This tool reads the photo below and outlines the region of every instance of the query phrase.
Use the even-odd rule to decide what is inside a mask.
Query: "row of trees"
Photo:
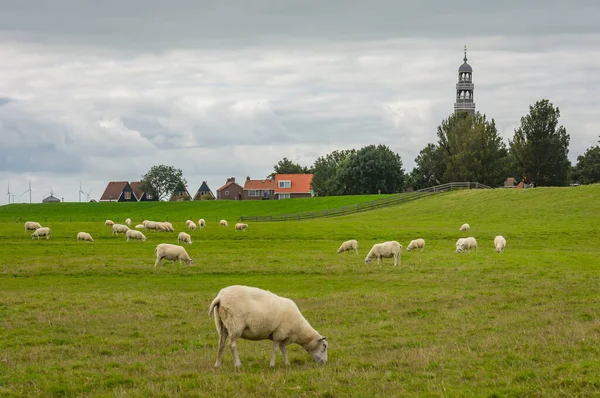
[[[334,151],[317,159],[312,167],[304,167],[285,158],[274,167],[275,173],[313,173],[313,189],[321,196],[397,192],[407,187],[418,189],[454,181],[476,181],[493,187],[501,186],[508,176],[539,186],[565,186],[572,181],[591,183],[600,181],[600,146],[592,147],[583,156],[579,156],[577,165],[573,168],[568,159],[570,137],[565,128],[559,124],[560,110],[544,98],[531,106],[528,114],[521,118],[520,126],[515,130],[513,138],[506,144],[498,133],[494,119],[488,120],[487,116],[478,112],[473,115],[463,112],[454,113],[441,123],[437,130],[437,142],[429,144],[421,150],[415,161],[416,165],[409,176],[404,174],[401,158],[384,145],[372,145],[356,150]]]

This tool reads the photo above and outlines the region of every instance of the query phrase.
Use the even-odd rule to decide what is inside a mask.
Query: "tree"
[[[403,191],[405,177],[400,156],[392,151],[386,145],[370,145],[362,148],[354,154],[350,155],[339,174],[340,178],[340,183],[343,187],[343,194],[360,194],[393,193]]]
[[[583,155],[578,156],[576,165],[573,171],[572,180],[584,184],[588,184],[600,182],[600,145],[588,148]]]
[[[349,150],[334,151],[322,157],[317,158],[312,168],[314,173],[311,183],[311,187],[318,196],[326,196],[343,195],[343,186],[340,179],[340,174],[349,158],[357,152],[353,149]]]
[[[310,173],[311,171],[309,168],[301,166],[300,164],[293,162],[286,157],[285,157],[277,163],[274,167],[274,172],[269,175],[270,178],[274,178],[276,174],[301,174]]]
[[[498,186],[502,184],[508,174],[508,152],[505,144],[497,131],[494,119],[488,121],[486,116],[478,112],[474,115],[464,112],[458,112],[451,115],[437,128],[438,142],[441,152],[435,152],[438,161],[444,161],[445,167],[444,173],[439,182],[464,181],[475,181],[492,186]],[[438,165],[436,171],[440,172],[444,168]]]
[[[415,159],[415,166],[410,176],[410,185],[416,190],[441,184],[446,168],[444,152],[441,147],[430,142],[425,148],[421,150],[419,154]]]
[[[568,156],[570,136],[562,125],[558,126],[560,112],[558,107],[554,108],[548,99],[543,99],[530,106],[530,113],[521,119],[521,125],[515,131],[513,139],[510,143],[510,150],[515,163],[516,177],[540,186],[546,186],[553,185],[558,186],[567,185],[570,166]]]
[[[177,187],[182,183],[184,187],[187,183],[185,179],[183,178],[181,169],[177,169],[172,166],[160,165],[155,165],[143,176],[141,180],[143,191],[151,193],[160,200],[162,200],[175,191]]]

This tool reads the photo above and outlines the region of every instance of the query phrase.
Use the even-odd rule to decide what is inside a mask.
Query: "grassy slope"
[[[146,219],[157,219],[175,221],[184,221],[189,218],[197,221],[201,217],[209,221],[222,219],[235,220],[244,215],[263,215],[286,214],[308,211],[315,211],[344,206],[378,199],[390,195],[363,195],[361,196],[351,196],[295,199],[291,200],[259,201],[234,201],[222,200],[210,201],[121,203],[115,202],[105,203],[65,203],[43,204],[19,204],[0,206],[0,221],[14,221],[27,218],[42,221],[63,221],[71,219],[73,221],[87,221],[103,219],[123,220],[128,217],[139,220]]]
[[[154,244],[175,239],[176,234],[149,234],[149,243],[125,243],[123,238],[113,238],[101,222],[51,222],[53,237],[48,241],[32,241],[13,220],[0,224],[0,321],[0,394],[167,395],[227,395],[274,396],[477,395],[591,395],[600,393],[600,185],[572,188],[539,188],[527,190],[461,191],[423,199],[397,207],[332,219],[300,222],[250,224],[247,234],[211,225],[193,233],[194,244],[187,248],[196,266],[152,268]],[[279,356],[276,369],[269,369],[270,343],[238,342],[243,369],[233,373],[230,351],[225,352],[223,369],[213,370],[217,336],[205,309],[221,287],[236,283],[259,286],[294,299],[313,326],[330,339],[330,364],[320,368],[297,346],[288,347],[292,367],[285,369]],[[409,240],[421,236],[427,241],[424,253],[402,253],[402,266],[394,269],[388,259],[381,265],[364,265],[363,258],[373,242],[397,238],[406,248]],[[456,254],[452,251],[461,223],[469,222],[480,246],[478,253]],[[360,255],[334,253],[342,239],[359,239]],[[505,254],[493,253],[492,239],[502,233],[509,241]],[[92,245],[74,242],[76,231],[87,230],[97,239]]]

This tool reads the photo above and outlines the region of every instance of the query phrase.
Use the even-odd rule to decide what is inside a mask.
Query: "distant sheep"
[[[85,232],[79,232],[77,235],[77,239],[79,242],[79,240],[91,242],[95,242],[94,241],[90,234]]]
[[[125,233],[126,239],[127,237],[127,242],[128,242],[132,239],[139,241],[145,242],[147,238],[146,237],[141,231],[139,231],[132,229],[128,229]]]
[[[139,224],[135,226],[135,229],[145,229],[145,225],[141,224]]]
[[[228,227],[228,224],[226,220],[221,220],[219,223],[220,226]]]
[[[29,231],[34,231],[37,229],[42,228],[42,227],[38,222],[34,222],[28,221],[24,223],[25,233]]]
[[[192,231],[195,231],[197,228],[196,224],[192,221],[188,224],[188,229]]]
[[[130,228],[125,225],[119,224],[113,224],[111,228],[112,228],[112,235],[117,235],[117,237],[119,233],[124,233],[128,231],[129,229]]]
[[[463,224],[460,228],[459,231],[463,232],[467,232],[470,231],[470,225],[467,223]]]
[[[502,252],[504,252],[504,250],[506,246],[506,239],[502,236],[496,236],[494,240],[494,243],[495,251],[499,253]]]
[[[185,221],[186,226],[189,226],[190,223],[193,223],[193,221],[188,219],[188,220]]]
[[[341,253],[347,251],[354,251],[357,256],[358,254],[358,244],[357,240],[349,240],[344,242],[343,242],[337,251],[337,253]]]
[[[132,219],[128,218],[125,220],[125,224],[129,227],[131,224],[131,220]]]
[[[113,226],[114,224],[115,223],[111,220],[106,220],[105,222],[105,226]]]
[[[248,226],[248,224],[242,223],[236,223],[235,225],[235,229],[236,231],[240,230],[245,232]]]
[[[458,252],[463,252],[467,251],[470,254],[471,249],[475,249],[476,253],[477,251],[477,243],[475,238],[473,237],[469,237],[467,238],[459,239],[456,244],[457,249],[455,250]]]
[[[281,351],[285,365],[290,365],[285,346],[295,343],[304,348],[318,363],[323,364],[327,363],[327,354],[328,344],[325,336],[320,335],[309,323],[292,300],[258,288],[238,285],[222,288],[209,307],[209,318],[214,316],[216,328],[219,335],[219,343],[215,367],[220,367],[226,341],[228,337],[235,367],[239,368],[241,364],[237,348],[237,338],[255,341],[268,340],[273,340],[273,349],[269,366],[275,366],[277,350]]]
[[[184,232],[180,232],[178,236],[178,243],[183,242],[181,243],[192,244],[191,236],[187,233]]]
[[[205,228],[205,224],[206,224],[204,219],[199,219],[198,223],[198,227],[199,225],[200,229],[204,229]]]
[[[168,232],[169,230],[169,226],[162,222],[154,222],[153,226],[155,227],[153,229],[158,232]]]
[[[50,228],[46,227],[36,229],[32,234],[31,237],[33,239],[37,237],[38,241],[41,235],[46,237],[46,239],[50,239],[50,232],[51,234]]]
[[[162,223],[166,228],[167,231],[172,232],[174,231],[174,229],[173,225],[169,222],[162,222]]]
[[[162,264],[162,260],[164,259],[173,261],[173,263],[178,260],[180,264],[182,260],[186,262],[186,264],[191,265],[193,262],[189,256],[186,250],[181,246],[164,243],[158,245],[155,249],[156,258],[155,267],[159,264],[163,265]]]
[[[424,249],[425,242],[424,239],[420,238],[418,239],[412,240],[406,248],[407,252],[412,250],[415,249],[420,249],[420,251],[421,253]]]
[[[377,263],[380,264],[383,258],[394,258],[394,266],[395,266],[401,263],[401,256],[402,246],[399,242],[395,241],[389,241],[384,243],[374,244],[372,248],[367,255],[365,259],[365,264],[370,264],[373,258],[377,258]]]

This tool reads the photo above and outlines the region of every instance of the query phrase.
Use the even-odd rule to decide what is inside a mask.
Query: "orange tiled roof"
[[[274,190],[276,186],[276,184],[274,180],[268,179],[264,179],[262,180],[246,180],[244,186],[243,190]]]
[[[312,180],[313,174],[276,174],[275,180],[276,184],[274,190],[275,188],[275,193],[310,193],[311,190],[310,183]],[[291,188],[279,188],[279,181],[283,180],[291,180]]]

